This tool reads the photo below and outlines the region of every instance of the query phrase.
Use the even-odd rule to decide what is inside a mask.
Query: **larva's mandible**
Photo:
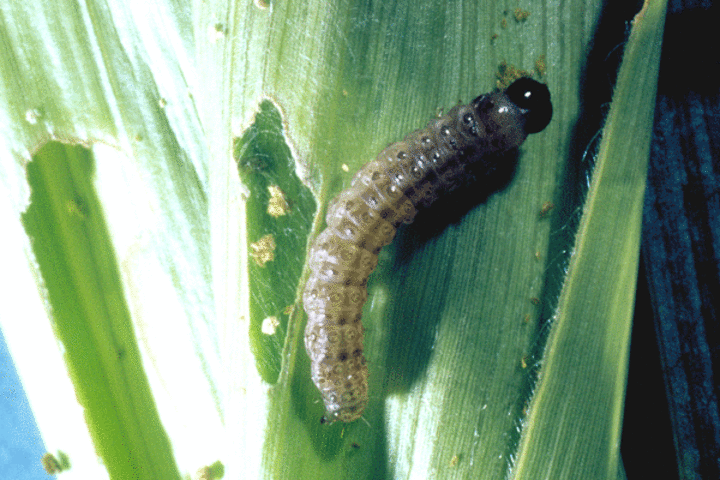
[[[311,360],[312,379],[322,394],[328,420],[354,421],[360,417],[368,401],[368,370],[363,353],[362,308],[367,298],[367,279],[376,266],[380,249],[392,241],[399,224],[412,222],[418,208],[429,206],[437,198],[460,184],[468,166],[486,155],[506,151],[520,146],[529,134],[544,130],[552,117],[552,108],[548,87],[528,78],[521,78],[504,91],[482,95],[469,104],[452,108],[448,114],[429,123],[427,127],[409,134],[403,141],[390,145],[356,174],[351,185],[331,202],[326,217],[327,227],[314,241],[309,254],[310,274],[303,295],[304,306],[309,318],[305,332],[305,345]]]

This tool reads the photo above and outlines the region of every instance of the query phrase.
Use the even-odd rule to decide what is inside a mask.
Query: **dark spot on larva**
[[[446,115],[429,123],[426,128],[412,133],[406,137],[402,145],[394,144],[382,151],[374,162],[361,169],[341,197],[345,203],[331,206],[327,217],[328,229],[319,236],[322,240],[312,246],[309,258],[310,275],[303,299],[308,317],[305,343],[311,362],[312,378],[322,393],[326,411],[320,423],[337,421],[351,422],[360,418],[368,402],[368,370],[363,352],[363,328],[361,317],[368,277],[377,264],[377,256],[381,248],[393,238],[398,227],[413,220],[417,209],[429,205],[439,197],[455,189],[468,176],[467,165],[520,146],[528,134],[538,132],[545,128],[553,114],[548,87],[525,77],[516,81],[505,91],[478,96],[470,105],[455,107]],[[342,329],[328,327],[330,322],[336,322]],[[365,250],[358,257],[357,250]]]

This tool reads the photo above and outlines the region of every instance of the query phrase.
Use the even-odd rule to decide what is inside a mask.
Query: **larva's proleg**
[[[482,95],[469,104],[452,108],[448,114],[429,123],[427,127],[409,134],[404,140],[389,146],[356,173],[350,187],[338,195],[330,204],[326,218],[327,227],[314,241],[309,254],[310,275],[303,294],[304,307],[309,317],[305,332],[305,345],[311,360],[312,379],[322,394],[328,420],[350,422],[360,417],[368,401],[368,370],[363,353],[362,307],[367,299],[366,281],[377,264],[377,255],[381,248],[391,242],[399,225],[412,222],[417,209],[431,205],[435,199],[452,190],[463,181],[468,166],[490,154],[500,153],[520,146],[529,134],[544,130],[552,117],[552,108],[548,87],[528,78],[521,78],[504,91]]]

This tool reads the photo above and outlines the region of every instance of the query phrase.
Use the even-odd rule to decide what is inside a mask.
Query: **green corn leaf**
[[[594,172],[551,332],[542,362],[539,381],[524,426],[514,478],[559,478],[572,472],[572,476],[584,478],[611,478],[621,468],[619,451],[632,319],[639,257],[643,204],[665,11],[663,2],[647,2],[635,19],[625,52]]]
[[[629,120],[610,114],[595,176],[623,180],[621,190],[595,179],[585,206],[576,200],[586,185],[569,175],[577,158],[576,127],[582,114],[579,87],[603,3],[579,0],[571,6],[532,2],[520,9],[505,3],[369,2],[258,2],[126,3],[17,2],[2,8],[0,118],[5,126],[0,176],[5,194],[0,217],[7,226],[0,322],[48,449],[68,455],[67,478],[275,478],[544,478],[621,476],[617,452],[640,213],[616,206],[641,205],[644,164],[642,137],[650,128],[654,58],[658,50],[665,3],[649,2],[628,43],[626,63],[646,65],[642,72],[621,74],[611,111],[634,112]],[[549,128],[531,137],[510,160],[512,174],[503,180],[478,178],[479,191],[429,211],[384,250],[369,285],[370,299],[363,313],[372,399],[361,422],[321,425],[323,406],[311,380],[302,336],[306,318],[300,300],[308,241],[321,230],[328,201],[348,184],[354,172],[388,144],[425,125],[435,114],[511,81],[520,69],[549,84],[556,112]],[[57,173],[75,157],[86,162],[81,195]],[[556,389],[580,365],[593,367],[605,375]],[[84,268],[61,281],[52,268],[63,257]],[[622,84],[627,75],[643,79],[645,104]],[[74,298],[84,298],[86,315],[63,314]],[[31,216],[58,188],[63,193],[47,203],[48,218]],[[595,266],[623,265],[601,279],[592,277]],[[580,407],[593,399],[603,400],[593,416]],[[636,159],[626,177],[621,169],[618,158]],[[593,346],[567,357],[567,343]],[[572,404],[572,416],[557,411]],[[32,179],[44,170],[44,183]]]

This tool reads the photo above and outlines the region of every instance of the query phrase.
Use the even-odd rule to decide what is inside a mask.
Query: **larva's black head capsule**
[[[479,132],[480,136],[486,139],[488,153],[506,151],[520,146],[529,134],[538,132],[544,129],[549,122],[552,115],[552,108],[549,91],[546,86],[529,78],[522,78],[514,82],[505,92],[496,92],[480,96],[473,101],[472,105],[482,126]]]
[[[550,122],[552,115],[552,107],[549,90],[547,86],[527,77],[519,79],[509,86],[505,93],[510,100],[521,109],[525,118],[525,130],[528,134],[542,131]]]

